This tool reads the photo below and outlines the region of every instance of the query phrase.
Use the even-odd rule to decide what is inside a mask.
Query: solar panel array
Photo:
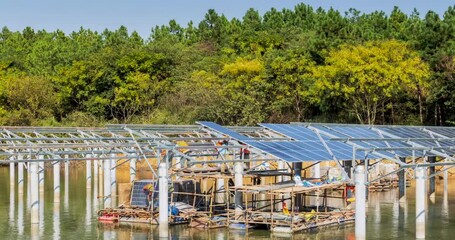
[[[265,139],[253,139],[231,130],[212,122],[197,122],[208,128],[230,137],[243,143],[279,158],[289,162],[315,161],[334,160],[352,160],[353,154],[353,148],[378,149],[373,152],[365,153],[361,151],[356,151],[356,159],[373,158],[373,159],[431,155],[435,155],[435,151],[451,155],[455,155],[455,151],[449,148],[455,145],[455,128],[445,127],[380,126],[355,125],[339,124],[259,124],[263,127],[291,138],[289,141],[272,141]],[[425,152],[417,149],[413,150],[416,147],[447,147],[440,150],[434,150]],[[382,148],[394,148],[392,149],[380,149]]]

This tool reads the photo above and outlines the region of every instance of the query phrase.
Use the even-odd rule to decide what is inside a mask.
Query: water
[[[70,175],[68,196],[66,201],[64,179],[62,170],[61,185],[61,203],[53,203],[53,195],[52,170],[46,170],[45,192],[41,197],[44,203],[44,208],[40,210],[41,224],[30,224],[30,208],[27,202],[27,187],[25,183],[23,196],[18,196],[16,187],[13,195],[10,194],[9,172],[7,167],[0,167],[0,183],[2,187],[0,191],[0,225],[0,239],[126,239],[158,239],[158,227],[141,224],[102,224],[97,222],[96,213],[100,206],[99,200],[94,197],[94,188],[87,191],[85,181],[85,169],[72,169]],[[397,200],[397,191],[370,193],[370,199],[367,214],[367,239],[415,239],[415,203],[414,199],[415,189],[411,187],[407,189],[408,199],[406,204],[399,204]],[[354,239],[354,224],[338,227],[328,227],[317,230],[308,231],[292,235],[286,235],[272,234],[266,230],[243,231],[222,229],[208,230],[193,229],[182,225],[170,227],[170,239],[213,239],[217,240],[230,239],[347,239]],[[455,225],[455,217],[448,214],[455,211],[455,201],[445,197],[442,191],[442,181],[437,181],[436,199],[434,203],[428,200],[428,205],[426,233],[427,239],[453,239],[455,235],[455,228],[450,227]],[[449,185],[448,196],[455,196],[455,186]]]

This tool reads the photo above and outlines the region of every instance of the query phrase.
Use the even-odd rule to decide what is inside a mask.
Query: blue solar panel
[[[319,141],[318,137],[314,132],[307,128],[300,128],[302,127],[286,124],[258,124],[264,127],[283,134],[291,138],[300,140],[301,141]]]
[[[199,121],[198,124],[202,124],[201,125],[216,131],[229,136],[234,139],[244,142],[244,141],[253,140],[249,138],[236,132],[226,128],[218,124],[211,122],[203,121]]]
[[[446,137],[449,138],[455,138],[455,128],[439,127],[425,127],[426,129],[430,131]],[[439,136],[434,136],[437,137]]]
[[[304,152],[308,152],[313,158],[317,158],[313,155],[322,156],[326,159],[324,160],[329,160],[333,159],[329,152],[321,141],[317,134],[313,131],[304,126],[283,124],[259,124],[262,126],[269,129],[280,133],[294,139],[298,140],[299,142],[306,143]],[[330,149],[337,160],[352,160],[352,146],[342,142],[329,142],[329,137],[321,137],[326,141],[327,145]],[[361,153],[357,153],[358,158],[362,158]],[[335,133],[333,134],[338,134],[337,136],[343,137],[341,134]]]

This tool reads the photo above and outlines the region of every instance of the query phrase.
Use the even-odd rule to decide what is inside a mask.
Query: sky
[[[423,17],[430,9],[442,16],[449,6],[455,6],[455,1],[451,0],[309,0],[305,1],[289,0],[164,0],[30,0],[0,0],[0,27],[6,26],[13,31],[22,31],[25,27],[29,26],[36,30],[41,29],[48,31],[62,30],[66,33],[77,31],[82,27],[96,31],[102,31],[106,28],[112,30],[118,29],[122,25],[126,26],[130,32],[137,31],[142,37],[146,38],[150,37],[151,29],[157,25],[167,24],[171,19],[175,19],[180,25],[185,26],[192,20],[196,25],[202,20],[209,9],[215,9],[217,13],[224,14],[228,19],[235,18],[241,18],[250,7],[258,10],[261,15],[273,7],[280,10],[284,8],[292,9],[295,5],[302,2],[316,8],[321,7],[325,9],[333,8],[343,13],[352,7],[365,13],[381,10],[389,14],[394,6],[398,6],[403,12],[410,14],[415,7]]]

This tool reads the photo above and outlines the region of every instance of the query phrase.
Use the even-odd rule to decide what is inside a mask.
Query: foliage
[[[273,8],[261,16],[256,9],[249,9],[242,18],[230,19],[212,9],[206,13],[201,22],[182,24],[171,19],[167,25],[153,27],[150,36],[144,40],[137,32],[129,32],[126,27],[98,32],[83,28],[68,34],[58,30],[51,32],[29,28],[15,32],[5,27],[0,31],[0,124],[6,125],[98,126],[108,123],[193,123],[197,120],[210,120],[225,124],[253,125],[259,122],[315,121],[354,122],[373,124],[428,124],[443,125],[455,122],[455,61],[455,7],[449,7],[442,17],[431,11],[421,15],[415,11],[409,15],[395,7],[390,14],[380,11],[365,13],[352,9],[343,14],[333,9],[313,8],[302,3],[291,9],[278,10]]]

